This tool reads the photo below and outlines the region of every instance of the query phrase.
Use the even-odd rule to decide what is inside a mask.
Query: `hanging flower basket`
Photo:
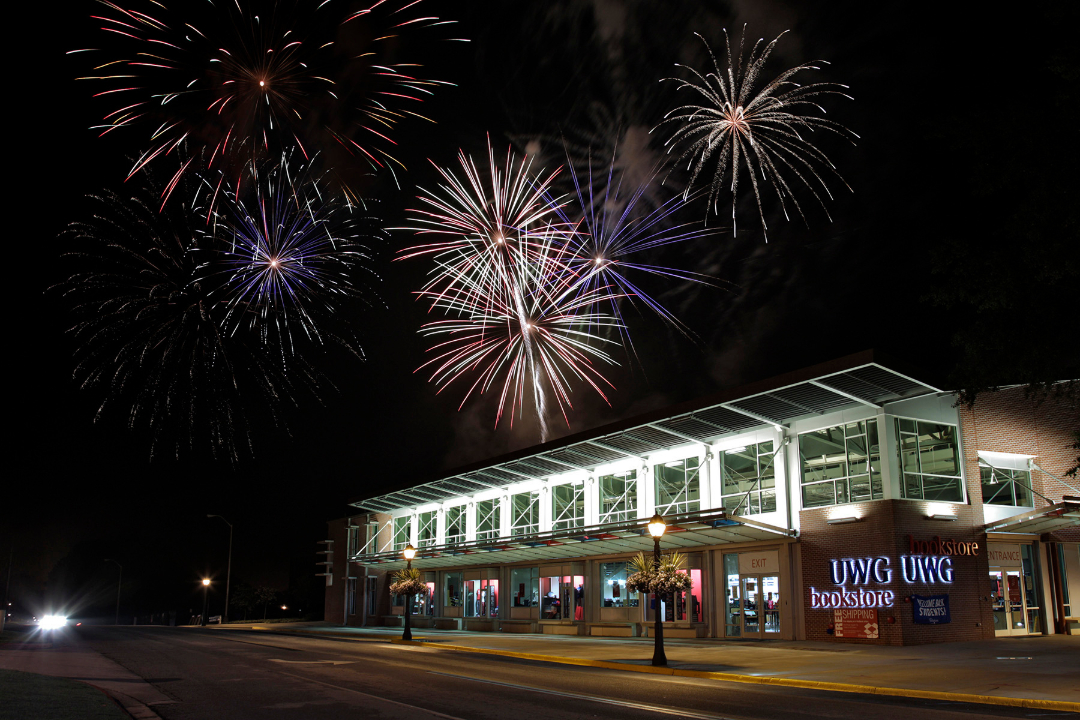
[[[685,561],[685,556],[677,552],[661,556],[659,568],[655,568],[652,560],[646,558],[642,552],[630,561],[632,571],[627,580],[626,586],[631,592],[650,593],[664,595],[691,590],[692,582],[689,573],[680,572]]]
[[[399,571],[393,575],[393,580],[389,589],[392,594],[409,596],[426,594],[428,589],[426,584],[423,581],[419,570],[414,568],[406,568]]]

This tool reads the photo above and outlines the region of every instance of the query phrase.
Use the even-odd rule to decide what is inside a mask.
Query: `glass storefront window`
[[[464,605],[463,582],[463,574],[460,572],[446,572],[444,578],[444,607],[460,607]]]
[[[704,622],[704,617],[702,601],[702,570],[694,568],[682,571],[690,574],[693,586],[689,592],[679,592],[675,594],[674,619],[679,621]]]
[[[962,502],[964,498],[963,484],[960,473],[956,426],[901,418],[896,418],[898,448],[901,467],[904,477],[901,484],[902,498],[954,502]]]
[[[539,605],[539,578],[538,567],[530,568],[512,568],[510,590],[512,594],[511,607],[534,607]]]
[[[465,506],[461,505],[445,509],[445,544],[449,545],[453,545],[461,543],[465,541],[466,529],[466,521]]]
[[[883,498],[880,451],[877,421],[872,419],[822,429],[798,435],[802,474],[803,507],[808,508]]]
[[[436,531],[437,511],[422,512],[418,516],[418,548],[434,546],[437,540]]]
[[[739,579],[739,563],[738,554],[724,554],[725,601],[725,637],[739,637],[741,633],[742,622],[741,613],[742,612]]]
[[[539,492],[528,492],[511,495],[511,536],[517,536],[531,535],[539,533]]]
[[[495,579],[465,580],[465,617],[498,617],[498,591],[499,581]]]
[[[1028,616],[1028,633],[1041,633],[1043,628],[1040,619],[1040,610],[1041,606],[1038,589],[1038,576],[1036,572],[1033,546],[1025,544],[1020,546],[1023,572],[1023,585]]]
[[[576,576],[552,576],[540,578],[541,608],[540,619],[584,620],[584,577]]]
[[[626,586],[628,571],[626,562],[614,562],[600,564],[601,596],[602,607],[640,607],[640,595],[636,592],[630,592]]]
[[[415,595],[408,599],[412,602],[411,615],[434,615],[435,576],[435,572],[425,572],[422,576],[429,591],[424,595]],[[396,594],[392,594],[392,606],[395,608],[404,608],[405,596]],[[394,614],[402,614],[403,610],[399,611],[395,610]]]
[[[410,542],[410,517],[408,516],[394,518],[393,523],[393,546],[395,551],[402,551]]]
[[[483,540],[496,538],[500,535],[501,521],[501,501],[497,498],[478,501],[476,505],[476,540]]]
[[[988,504],[1024,507],[1033,507],[1033,502],[1031,491],[1031,471],[997,468],[982,464],[980,468],[983,503]]]
[[[599,497],[600,501],[599,520],[600,524],[613,523],[623,523],[637,518],[637,470],[629,470],[624,472],[602,476],[599,480]]]
[[[583,483],[558,485],[551,487],[552,509],[552,530],[562,530],[583,527],[585,512],[584,487]]]
[[[676,514],[696,511],[700,509],[700,460],[697,456],[654,466],[655,504],[655,512],[664,515]]]
[[[720,461],[722,481],[723,506],[729,515],[747,515],[771,512],[776,511],[774,442],[769,441],[727,450],[721,453]]]

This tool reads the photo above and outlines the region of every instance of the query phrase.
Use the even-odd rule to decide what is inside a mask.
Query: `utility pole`
[[[3,606],[0,610],[0,632],[4,631],[8,614],[10,591],[10,583],[13,560],[14,543],[13,541],[9,554],[9,561],[7,571],[7,577],[3,601]]]
[[[119,569],[118,586],[115,617],[114,621],[114,625],[118,625],[120,599],[122,583],[122,566],[118,561],[111,559],[105,559],[105,562],[111,562],[117,565]]]
[[[228,621],[229,601],[229,594],[231,578],[231,561],[233,534],[233,525],[223,517],[219,515],[208,514],[207,517],[212,518],[216,517],[223,520],[230,528],[229,548],[227,566],[227,578],[225,602],[225,606],[222,618],[222,624]]]

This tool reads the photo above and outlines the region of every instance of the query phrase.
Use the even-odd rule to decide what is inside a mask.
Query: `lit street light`
[[[411,607],[412,597],[407,595],[405,596],[404,622],[404,627],[402,640],[412,641],[411,626]],[[416,554],[416,550],[411,544],[407,544],[403,552],[404,556],[407,561],[407,569],[411,569],[411,563]]]
[[[228,620],[229,598],[229,594],[231,578],[231,557],[233,533],[233,525],[222,516],[208,513],[207,518],[218,518],[223,520],[230,528],[230,532],[229,549],[227,567],[227,577],[225,603],[225,607],[222,616],[222,625]]]
[[[204,599],[202,613],[200,621],[200,625],[204,627],[207,625],[208,599],[208,589],[211,583],[210,578],[203,578],[201,582],[204,589]]]
[[[663,631],[660,593],[654,593],[654,652],[651,665],[656,666],[666,666],[667,662],[663,640]],[[660,514],[655,514],[648,524],[648,529],[654,541],[654,572],[659,573],[661,555],[660,541],[666,530],[666,522]]]
[[[104,562],[111,562],[117,565],[119,569],[118,586],[115,617],[114,624],[118,626],[119,609],[122,578],[122,566],[118,561],[111,559],[105,559]]]

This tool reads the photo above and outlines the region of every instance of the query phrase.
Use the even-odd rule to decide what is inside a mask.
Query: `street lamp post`
[[[204,599],[202,613],[200,621],[200,625],[204,627],[207,626],[208,618],[207,620],[208,604],[208,589],[211,583],[210,578],[203,578],[201,582],[204,589]]]
[[[405,599],[404,618],[404,627],[402,640],[408,641],[412,641],[411,624],[411,604],[412,600],[411,596],[406,595]],[[407,569],[411,570],[411,563],[416,554],[416,550],[411,544],[407,544],[403,552],[404,556],[407,561]]]
[[[233,525],[222,516],[218,515],[208,514],[207,518],[218,518],[223,520],[230,528],[230,532],[229,549],[227,567],[227,578],[225,602],[225,607],[222,618],[222,624],[228,620],[229,596],[231,577],[231,557],[233,534]]]
[[[104,562],[111,562],[117,565],[119,569],[118,586],[114,624],[118,626],[119,609],[122,580],[122,566],[118,561],[111,559],[105,559]]]
[[[660,593],[654,593],[654,652],[651,665],[656,666],[667,666],[667,661],[664,647],[663,630]],[[658,572],[660,565],[661,556],[660,541],[666,530],[666,522],[660,514],[655,514],[648,524],[648,528],[654,542],[654,552],[653,565],[654,571]]]

